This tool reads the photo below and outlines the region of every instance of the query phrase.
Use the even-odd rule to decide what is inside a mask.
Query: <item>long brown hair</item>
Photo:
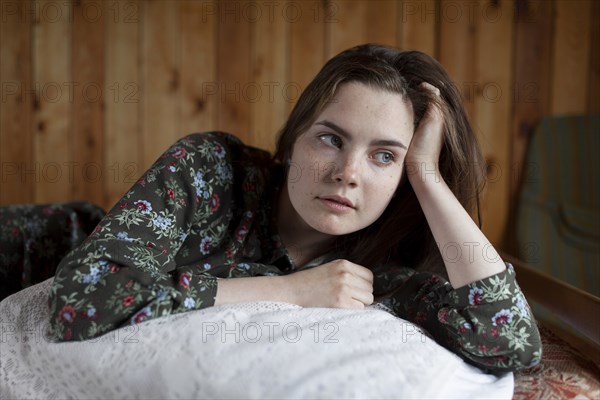
[[[418,87],[423,81],[439,88],[442,101],[440,107],[444,115],[444,143],[439,162],[439,169],[448,186],[465,209],[472,214],[476,208],[479,218],[479,195],[484,183],[482,168],[483,159],[475,136],[462,103],[460,94],[441,64],[428,55],[417,51],[402,51],[382,45],[366,44],[346,50],[329,60],[302,93],[280,133],[274,159],[285,166],[291,155],[296,139],[310,127],[335,94],[338,87],[343,83],[357,82],[401,95],[412,104],[414,115],[414,127],[416,128],[424,114],[430,101],[436,101]],[[444,273],[441,256],[416,196],[408,180],[403,180],[384,213],[371,225],[359,231],[338,238],[336,246],[348,260],[370,268],[388,262],[416,268],[425,268]]]

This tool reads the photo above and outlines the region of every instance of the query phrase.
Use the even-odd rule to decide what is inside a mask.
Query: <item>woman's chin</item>
[[[325,235],[336,236],[346,235],[357,231],[360,229],[353,226],[349,226],[346,224],[341,224],[337,222],[315,221],[315,223],[309,225],[314,229],[319,232]]]

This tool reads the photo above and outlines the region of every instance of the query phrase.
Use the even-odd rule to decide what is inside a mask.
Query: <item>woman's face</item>
[[[355,82],[340,85],[334,98],[324,109],[309,129],[298,138],[294,145],[287,182],[287,188],[291,204],[300,218],[313,229],[328,235],[343,235],[357,231],[373,223],[384,212],[399,184],[403,172],[405,156],[413,134],[413,118],[411,105],[403,100],[402,96]]]

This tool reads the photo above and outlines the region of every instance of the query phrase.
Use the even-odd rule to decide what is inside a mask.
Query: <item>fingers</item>
[[[343,283],[351,288],[351,296],[353,300],[360,302],[360,304],[354,304],[360,308],[372,304],[374,299],[373,294],[373,273],[368,269],[362,266],[350,262],[346,260],[337,260],[332,263],[339,269],[339,274],[345,274]]]
[[[373,273],[365,267],[352,263],[347,260],[340,259],[319,266],[289,275],[289,279],[297,295],[297,304],[312,307],[326,307],[360,309],[373,303]]]
[[[362,308],[365,306],[371,305],[374,301],[374,297],[371,289],[370,291],[360,290],[358,290],[354,292],[353,299],[360,302],[362,306],[360,307]]]
[[[372,271],[362,266],[343,259],[337,259],[331,263],[337,265],[342,268],[346,268],[350,272],[358,277],[359,277],[371,284],[373,283],[373,275]]]
[[[439,97],[440,96],[440,92],[439,88],[436,87],[427,82],[422,82],[420,85],[421,89],[434,95]]]
[[[440,121],[443,119],[443,116],[441,108],[443,102],[442,99],[440,90],[436,87],[427,82],[422,82],[419,86],[423,91],[428,93],[432,98],[427,109],[427,113],[432,119]],[[424,121],[420,121],[426,123],[427,119]]]

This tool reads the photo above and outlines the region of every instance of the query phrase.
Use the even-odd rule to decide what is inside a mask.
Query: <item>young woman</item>
[[[514,270],[503,262],[468,213],[475,207],[483,180],[481,156],[458,93],[444,69],[432,58],[420,52],[400,52],[383,46],[365,45],[346,50],[329,61],[304,91],[281,132],[274,157],[222,132],[188,135],[169,148],[104,218],[88,239],[60,263],[50,297],[52,334],[59,340],[81,340],[98,336],[118,327],[161,316],[227,303],[264,300],[289,302],[306,307],[362,308],[373,303],[375,295],[388,304],[399,316],[422,326],[440,343],[480,368],[502,372],[535,365],[542,357],[539,336],[533,316],[515,280]],[[431,273],[439,265],[446,273]]]

